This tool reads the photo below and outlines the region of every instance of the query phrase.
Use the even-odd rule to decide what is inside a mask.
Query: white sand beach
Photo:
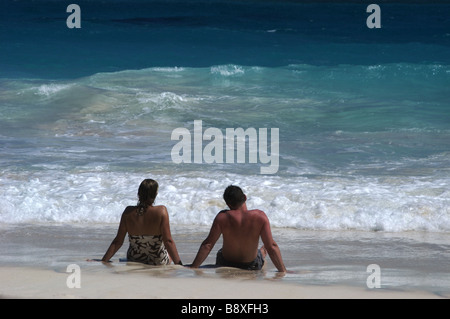
[[[131,273],[132,266],[128,271],[113,272],[108,270],[88,271],[81,270],[80,288],[70,288],[67,283],[72,273],[57,272],[50,270],[26,267],[1,267],[0,272],[0,294],[1,298],[66,299],[78,298],[85,299],[103,299],[107,298],[134,299],[148,298],[155,299],[312,299],[333,299],[337,298],[354,299],[419,299],[442,298],[427,292],[413,291],[393,291],[382,289],[372,289],[343,286],[319,286],[288,284],[274,281],[258,281],[247,279],[195,278],[170,277],[150,275],[143,270]]]

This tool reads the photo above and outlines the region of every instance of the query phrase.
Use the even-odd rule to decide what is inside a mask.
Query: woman
[[[140,262],[152,265],[167,265],[172,261],[176,264],[182,265],[175,243],[172,238],[170,230],[168,211],[165,206],[153,206],[158,190],[158,183],[151,179],[145,179],[140,185],[138,192],[138,196],[139,200],[137,206],[128,206],[123,212],[117,234],[102,259],[103,262],[108,262],[121,247],[123,244],[126,233],[128,233],[130,245],[127,254],[127,261],[133,261]]]

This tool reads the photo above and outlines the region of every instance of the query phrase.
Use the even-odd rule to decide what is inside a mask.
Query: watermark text
[[[375,4],[371,4],[367,7],[366,12],[368,13],[372,13],[367,17],[366,22],[367,27],[371,29],[376,28],[381,28],[381,10],[379,5]]]
[[[81,270],[79,265],[75,264],[71,264],[67,266],[66,271],[68,273],[70,273],[66,281],[66,284],[68,288],[81,288]]]
[[[262,128],[257,129],[253,128],[226,128],[224,135],[220,129],[211,127],[203,131],[202,120],[195,120],[193,134],[186,128],[177,128],[172,131],[171,139],[180,141],[174,145],[171,152],[172,161],[177,164],[182,163],[233,163],[247,163],[255,163],[268,164],[268,166],[263,166],[259,169],[261,174],[273,174],[277,173],[279,166],[279,128],[270,128],[270,155],[268,148],[268,128]],[[203,141],[209,141],[203,148]],[[225,141],[225,155],[224,152],[224,139]],[[248,149],[245,147],[248,143]]]
[[[75,4],[71,4],[67,6],[66,12],[71,14],[67,17],[66,22],[67,27],[71,29],[76,28],[81,28],[81,10],[79,5]]]
[[[381,288],[381,269],[379,265],[375,264],[371,264],[367,266],[367,272],[370,273],[366,281],[366,284],[369,289],[377,288]]]

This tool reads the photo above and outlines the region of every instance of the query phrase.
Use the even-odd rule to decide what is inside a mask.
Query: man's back
[[[239,262],[243,263],[252,261],[256,258],[261,231],[266,220],[266,215],[261,210],[242,210],[239,209],[235,210],[221,211],[217,217],[217,221],[220,226],[223,236],[223,247],[222,251],[224,258],[232,262]]]
[[[272,236],[269,220],[264,212],[260,210],[248,210],[246,204],[247,197],[238,186],[229,185],[224,192],[224,199],[230,210],[221,211],[214,220],[209,235],[202,243],[198,252],[191,266],[195,268],[199,267],[207,257],[221,235],[223,235],[223,247],[218,252],[216,262],[217,265],[221,265],[254,270],[261,269],[264,264],[264,259],[267,252],[276,267],[281,272],[287,271],[282,260],[280,251]],[[265,246],[258,250],[258,246],[260,237]]]

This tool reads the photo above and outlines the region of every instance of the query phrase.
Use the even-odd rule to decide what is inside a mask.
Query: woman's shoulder
[[[166,206],[162,205],[156,205],[158,206],[153,206],[146,208],[150,211],[153,211],[153,213],[157,213],[159,215],[164,215],[168,213],[167,210]],[[138,206],[127,206],[124,211],[123,214],[123,216],[128,216],[134,213],[135,213],[138,208]]]
[[[152,212],[153,217],[154,216],[158,216],[160,218],[166,218],[164,217],[168,216],[168,211],[166,207],[167,206],[161,205],[156,205],[158,206],[153,206],[148,209]]]
[[[128,215],[133,212],[137,209],[137,206],[127,206],[124,211],[123,214],[124,215]]]
[[[153,206],[151,207],[157,211],[162,213],[167,212],[167,210],[166,206],[162,205],[155,205],[157,206]]]

